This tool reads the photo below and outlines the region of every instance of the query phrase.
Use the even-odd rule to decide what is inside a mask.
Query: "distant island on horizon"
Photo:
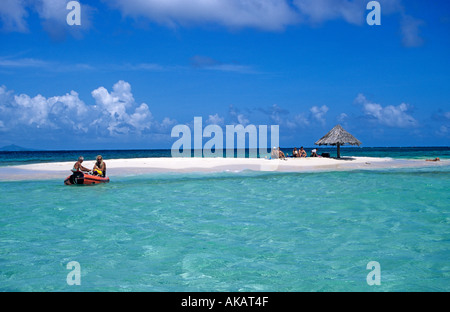
[[[32,149],[23,147],[13,144],[5,146],[4,146],[0,148],[0,151],[8,151],[6,152],[15,151],[37,151],[36,149]]]

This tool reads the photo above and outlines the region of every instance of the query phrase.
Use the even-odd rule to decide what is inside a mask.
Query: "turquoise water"
[[[0,182],[0,290],[5,291],[395,291],[450,291],[450,194],[450,167],[435,168],[369,171],[306,173],[258,173],[254,172],[224,173],[159,174],[111,178],[111,184],[91,186],[63,186],[62,180],[7,182]],[[78,261],[81,267],[81,286],[68,286],[65,280],[69,271],[66,266],[69,261]],[[381,267],[381,286],[368,286],[366,278],[370,271],[365,268],[369,261],[378,261]]]

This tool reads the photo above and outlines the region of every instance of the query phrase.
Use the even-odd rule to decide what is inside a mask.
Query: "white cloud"
[[[311,23],[321,23],[330,20],[339,19],[343,19],[348,22],[354,24],[362,24],[364,20],[364,16],[367,2],[361,0],[357,1],[337,0],[294,0],[294,4],[298,7],[303,17]]]
[[[348,115],[346,113],[342,113],[337,117],[337,121],[341,123],[343,123],[348,119]]]
[[[403,45],[407,47],[416,47],[421,46],[424,42],[423,38],[420,37],[420,31],[419,27],[425,23],[420,20],[407,15],[403,15],[401,22],[401,26],[402,40]]]
[[[37,68],[46,67],[50,64],[49,63],[42,60],[30,58],[14,59],[2,57],[0,57],[0,67],[10,67],[17,68],[26,67]]]
[[[298,7],[300,14],[304,21],[314,24],[326,22],[332,20],[342,19],[349,23],[359,25],[365,23],[366,17],[368,12],[366,8],[368,0],[293,0],[294,5]],[[390,14],[404,11],[401,0],[379,0],[382,10],[382,14]]]
[[[300,127],[305,127],[310,125],[310,120],[304,115],[306,114],[300,113],[302,114],[297,114],[294,118],[295,121],[297,125],[302,126]]]
[[[14,97],[14,103],[16,112],[21,112],[18,120],[23,123],[30,125],[34,124],[38,127],[46,127],[55,128],[56,126],[48,119],[48,115],[51,108],[46,98],[41,95],[38,95],[32,98],[26,94],[22,94]]]
[[[238,114],[237,117],[238,120],[238,124],[240,124],[244,126],[248,125],[250,123],[248,119],[242,114]]]
[[[129,70],[138,71],[162,71],[167,69],[163,66],[158,64],[152,63],[142,63],[138,64],[134,64],[136,65],[131,64],[127,64],[122,66],[109,66],[110,70],[112,67],[117,69],[118,70],[122,70],[131,71]]]
[[[166,117],[160,122],[154,119],[149,107],[146,103],[137,104],[131,91],[131,85],[127,82],[121,80],[114,85],[111,93],[106,88],[102,87],[97,88],[91,93],[97,104],[96,109],[101,114],[91,123],[101,131],[101,129],[107,129],[110,136],[134,134],[142,135],[158,133],[159,134],[167,134],[177,121]]]
[[[235,108],[231,105],[230,104],[229,111],[229,116],[230,114],[232,124],[240,124],[244,126],[248,125],[250,123],[249,119],[236,108]]]
[[[339,124],[346,128],[349,126],[348,122],[350,117],[345,113],[342,113],[338,115],[336,119],[338,124]]]
[[[7,86],[1,85],[0,88],[0,104],[3,104],[1,105],[0,106],[1,109],[6,102],[9,97],[10,99],[10,97],[13,92],[13,91],[10,90],[9,92],[6,87]]]
[[[111,6],[120,10],[125,16],[140,17],[145,17],[155,22],[173,27],[180,25],[185,25],[211,23],[219,24],[228,27],[250,27],[268,30],[279,30],[291,25],[303,23],[321,23],[331,20],[342,19],[349,23],[361,25],[365,20],[367,0],[246,0],[215,0],[211,1],[199,0],[144,0],[102,0]],[[384,14],[388,14],[403,11],[401,0],[380,0]]]
[[[92,91],[92,95],[97,105],[87,105],[79,97],[78,93],[74,91],[61,96],[55,96],[47,98],[41,95],[31,96],[24,94],[15,95],[13,91],[9,90],[4,86],[0,86],[0,120],[2,131],[14,132],[19,131],[33,131],[33,129],[48,130],[54,133],[64,133],[68,134],[81,133],[88,133],[93,135],[115,137],[122,135],[150,135],[154,133],[169,133],[171,127],[177,122],[167,117],[160,122],[154,119],[148,105],[144,103],[136,103],[132,93],[130,84],[124,81],[120,81],[113,85],[113,89],[110,93],[106,88],[100,87]]]
[[[359,94],[355,100],[356,103],[362,105],[363,111],[365,115],[370,117],[375,120],[379,123],[386,126],[404,128],[410,127],[414,127],[419,124],[415,118],[408,114],[409,107],[407,104],[403,103],[397,106],[393,106],[391,105],[383,107],[382,105],[368,101],[363,94]]]
[[[123,64],[109,64],[99,65],[97,64],[93,65],[85,63],[76,63],[64,62],[50,61],[34,58],[22,58],[14,56],[0,56],[0,67],[7,68],[40,68],[40,69],[52,72],[65,72],[88,71],[92,71],[92,70],[105,72],[118,71],[147,71],[158,72],[173,69],[171,67],[153,63]]]
[[[217,113],[213,115],[209,115],[208,120],[206,122],[207,124],[216,125],[224,125],[224,118],[220,117]]]
[[[294,129],[298,126],[295,121],[296,120],[291,120],[291,118],[289,118],[289,111],[282,108],[278,105],[277,104],[273,104],[269,109],[259,109],[259,110],[267,115],[270,119],[273,124],[279,125],[285,127],[289,129]]]
[[[290,130],[293,130],[300,127],[301,128],[307,127],[307,126],[319,124],[320,126],[324,126],[326,122],[325,116],[329,109],[326,105],[320,107],[316,106],[311,107],[308,113],[303,112],[292,116],[288,110],[282,108],[276,104],[275,104],[267,109],[260,108],[259,110],[269,117],[271,122],[277,124]]]
[[[34,8],[38,13],[44,30],[49,34],[52,39],[57,40],[63,40],[69,33],[74,37],[79,38],[82,36],[82,32],[91,28],[91,16],[94,9],[85,2],[81,2],[80,11],[81,9],[81,25],[77,25],[77,27],[72,27],[67,25],[67,15],[69,12],[66,7],[69,0],[33,0]]]
[[[24,4],[25,1],[21,0],[2,0],[0,3],[0,21],[1,29],[5,31],[27,32],[28,28],[27,24],[25,20],[28,14],[25,9]]]
[[[92,111],[92,109],[85,104],[79,97],[79,93],[72,91],[65,95],[52,97],[47,100],[49,107],[51,107],[48,118],[54,124],[61,129],[67,128],[86,133],[88,129],[87,125],[85,123],[85,119],[88,118]]]
[[[244,73],[250,74],[255,73],[257,72],[250,67],[250,66],[235,64],[218,64],[218,65],[207,67],[204,69],[226,72]]]
[[[246,65],[242,65],[237,63],[223,63],[207,56],[196,55],[190,58],[191,66],[197,69],[213,70],[218,71],[226,72],[249,73],[257,73],[252,67]]]
[[[314,120],[322,124],[323,125],[325,125],[326,121],[325,120],[325,116],[329,109],[326,105],[324,105],[320,107],[316,106],[311,107],[310,111]]]
[[[102,68],[83,63],[67,63],[52,61],[42,60],[44,59],[22,57],[18,57],[18,55],[9,55],[5,56],[0,56],[0,68],[4,68],[8,69],[12,68],[17,69],[37,69],[44,70],[50,72],[74,72],[96,70],[102,70]],[[103,70],[111,70],[112,66],[110,65],[105,65]]]
[[[153,121],[152,134],[158,134],[163,136],[161,137],[166,137],[166,139],[168,138],[172,128],[178,123],[177,121],[168,117],[166,117],[160,122],[159,122],[155,120]]]
[[[13,129],[17,127],[23,127],[33,129],[69,129],[72,131],[86,131],[86,127],[83,127],[83,119],[89,115],[89,110],[85,103],[79,99],[78,93],[72,91],[66,95],[47,98],[39,94],[33,97],[25,94],[14,95],[13,91],[8,91],[4,85],[0,89],[0,109],[3,127],[6,129]]]
[[[136,108],[134,113],[130,115],[129,122],[133,127],[137,129],[142,130],[146,128],[146,121],[151,119],[152,115],[147,104],[143,103],[138,107]]]
[[[0,120],[2,123],[2,128],[7,129],[7,128],[6,124],[8,120],[11,120],[11,104],[9,104],[13,101],[14,97],[13,92],[7,90],[6,86],[0,85]]]
[[[366,9],[367,0],[293,0],[294,5],[298,7],[299,13],[302,17],[303,22],[314,24],[318,24],[333,20],[337,20],[341,19],[351,24],[359,25],[363,25],[368,12]],[[420,35],[419,29],[424,23],[420,20],[406,14],[401,0],[379,0],[382,10],[382,15],[387,15],[395,13],[400,13],[400,19],[402,39],[403,45],[407,47],[416,47],[423,44],[423,40]]]
[[[2,0],[0,3],[0,21],[2,25],[2,29],[6,31],[25,32],[29,31],[26,21],[28,15],[27,10],[35,12],[39,15],[43,27],[53,39],[60,40],[65,38],[68,33],[76,37],[81,36],[81,32],[91,28],[91,14],[94,9],[86,3],[82,3],[81,8],[81,25],[75,28],[67,25],[66,19],[68,12],[66,5],[70,0]]]
[[[126,1],[118,0],[103,0],[111,6],[119,9],[124,15],[136,17],[143,16],[155,22],[173,27],[179,25],[189,25],[203,23],[214,23],[229,27],[253,27],[262,29],[275,30],[281,29],[285,26],[296,22],[297,18],[296,14],[285,0],[216,0],[212,1],[198,0],[192,0],[188,1],[182,0],[130,0]]]
[[[34,1],[36,7],[39,14],[41,18],[46,19],[64,20],[65,21],[67,13],[66,5],[68,1],[54,0],[40,0],[38,1]]]
[[[361,25],[365,22],[367,0],[208,0],[105,0],[101,0],[112,8],[120,10],[123,15],[139,18],[143,17],[156,23],[173,27],[191,25],[216,24],[231,28],[244,28],[248,27],[265,30],[282,30],[289,26],[303,23],[312,24],[322,23],[332,20],[343,20],[352,24]],[[82,23],[80,27],[67,27],[66,21],[67,11],[65,6],[68,0],[1,0],[0,5],[0,26],[5,31],[14,31],[25,32],[29,30],[26,21],[28,15],[27,11],[31,10],[38,13],[43,27],[53,39],[62,40],[70,33],[73,37],[80,37],[83,31],[91,28],[92,12],[96,9],[83,2],[81,8]],[[406,14],[401,0],[378,0],[381,4],[383,15],[401,13],[401,30],[404,45],[409,47],[421,45],[423,41],[419,34],[419,27],[423,22]],[[226,71],[249,71],[241,65],[225,64],[213,68]]]
[[[110,135],[123,134],[127,134],[135,130],[139,133],[146,129],[150,128],[152,121],[152,115],[147,104],[144,103],[137,105],[131,92],[131,85],[127,82],[121,80],[114,85],[111,94],[105,87],[100,87],[96,89],[91,93],[96,102],[98,109],[101,113],[100,117],[94,120],[93,124],[100,125],[104,125],[108,130]]]

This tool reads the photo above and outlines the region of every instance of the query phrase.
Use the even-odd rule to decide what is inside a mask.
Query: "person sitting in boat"
[[[93,171],[93,174],[105,177],[106,173],[106,164],[103,160],[102,156],[100,155],[99,154],[96,158],[96,162],[92,171]]]
[[[299,157],[303,157],[306,158],[307,156],[307,154],[303,147],[304,146],[302,146],[299,151]]]
[[[98,155],[96,159],[96,162],[92,171],[96,175],[104,177],[106,176],[106,165],[101,155]]]
[[[85,157],[81,156],[77,159],[79,160],[74,164],[72,171],[73,172],[79,172],[83,171],[88,172],[91,170],[83,166],[82,165],[83,160],[84,162],[84,158]]]

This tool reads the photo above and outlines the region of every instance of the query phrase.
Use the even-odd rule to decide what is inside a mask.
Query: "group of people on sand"
[[[273,159],[286,159],[286,155],[281,151],[279,147],[273,147],[271,155],[272,160]],[[296,146],[293,150],[292,157],[295,158],[305,158],[307,157],[307,153],[302,146],[299,150]],[[317,154],[317,149],[312,149],[310,157],[322,157]]]
[[[106,176],[106,165],[101,155],[96,156],[96,162],[92,170],[92,174],[104,177]],[[74,165],[72,171],[75,172],[90,172],[91,170],[81,165],[83,164],[84,158],[83,156],[79,156],[78,160]]]
[[[307,156],[307,154],[303,147],[302,147],[299,149],[298,150],[296,146],[293,150],[293,157],[296,158],[306,158]]]
[[[300,158],[306,158],[307,156],[307,154],[303,147],[302,147],[299,149],[298,149],[295,147],[293,151],[293,157],[295,158],[299,157]],[[317,149],[313,149],[311,152],[310,158],[311,157],[323,157],[317,154]]]

